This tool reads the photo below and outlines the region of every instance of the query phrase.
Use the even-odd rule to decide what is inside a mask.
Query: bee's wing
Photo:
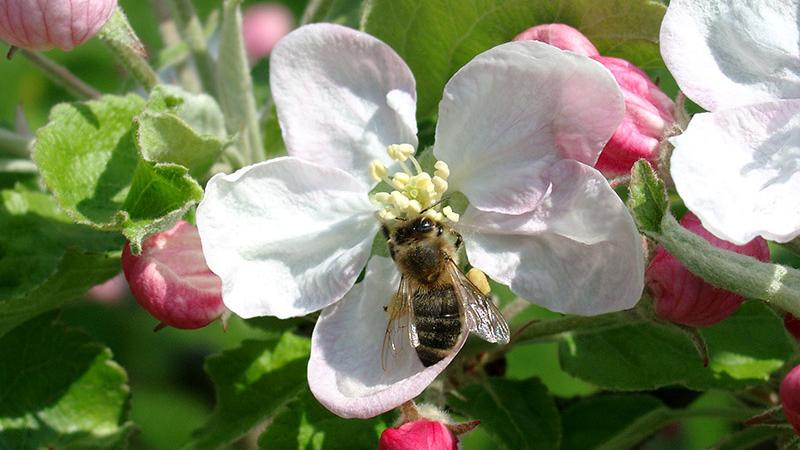
[[[462,303],[468,329],[472,332],[488,342],[506,344],[509,340],[509,327],[501,312],[489,297],[485,295],[466,277],[456,265],[454,261],[450,261],[447,265],[447,269]]]
[[[419,343],[415,324],[411,288],[406,277],[402,277],[400,283],[397,293],[393,296],[387,309],[389,318],[383,342],[381,353],[381,364],[384,371],[388,371],[391,367],[391,364],[399,350],[406,346],[412,347],[416,347]]]

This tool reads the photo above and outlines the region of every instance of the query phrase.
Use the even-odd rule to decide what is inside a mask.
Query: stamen
[[[447,181],[443,178],[437,175],[435,175],[432,180],[432,183],[434,187],[435,192],[440,195],[447,191],[448,187]]]
[[[435,170],[434,172],[434,176],[438,176],[445,180],[447,180],[450,174],[449,166],[443,161],[437,161],[434,165]]]
[[[384,164],[378,160],[375,160],[370,163],[369,170],[370,175],[374,181],[378,182],[382,180],[384,181],[388,181],[388,170]]]
[[[460,214],[454,212],[450,206],[445,206],[442,210],[442,212],[447,219],[453,222],[458,222],[460,218]]]
[[[424,173],[423,169],[418,161],[413,155],[409,155],[409,158],[413,164],[416,170],[417,174],[420,174]]]

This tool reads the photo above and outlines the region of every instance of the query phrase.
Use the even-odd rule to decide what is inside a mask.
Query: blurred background
[[[185,331],[167,328],[155,333],[156,321],[136,305],[122,282],[104,292],[72,302],[63,312],[63,320],[84,329],[114,350],[115,358],[129,373],[132,394],[131,417],[138,427],[129,447],[135,450],[177,449],[188,440],[191,431],[202,424],[214,405],[214,390],[203,369],[204,358],[209,354],[237,346],[243,339],[264,337],[264,327],[254,327],[235,317],[229,319],[227,331],[217,322],[201,330]],[[50,82],[39,70],[20,54],[10,61],[2,59],[0,66],[3,94],[0,98],[0,127],[11,128],[27,125],[32,131],[44,125],[51,107],[60,102],[74,100],[67,92]],[[556,342],[516,347],[508,356],[506,371],[509,377],[520,379],[538,375],[558,398],[561,407],[567,405],[577,397],[595,392],[594,387],[569,376],[559,369]],[[95,39],[71,52],[50,51],[47,56],[65,65],[79,77],[104,93],[123,93],[133,88],[134,84],[114,61],[105,46]],[[692,419],[675,424],[662,431],[642,447],[649,449],[685,448],[696,449],[706,448],[731,431],[726,421],[711,419]],[[133,26],[147,47],[151,60],[158,62],[164,48],[151,0],[119,0]],[[714,407],[731,403],[726,394],[721,392],[696,393],[684,390],[666,390],[656,393],[670,406]],[[261,104],[268,95],[268,63],[262,60],[252,68]],[[493,449],[497,447],[480,428],[464,438],[466,449]],[[207,18],[220,4],[220,0],[194,0],[201,17]],[[677,89],[666,71],[651,72],[671,97]],[[281,1],[292,13],[297,24],[307,1]],[[521,320],[551,314],[531,306]],[[512,298],[509,291],[498,288],[496,292],[505,300]],[[248,448],[256,444],[243,440],[234,448]],[[775,248],[773,254],[778,262],[786,254]],[[260,2],[244,1],[244,9]]]

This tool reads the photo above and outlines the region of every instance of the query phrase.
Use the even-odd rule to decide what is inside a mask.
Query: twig
[[[29,50],[22,49],[18,51],[27,59],[37,66],[54,82],[63,87],[76,97],[82,99],[98,98],[101,93],[80,79],[63,66],[40,54]]]

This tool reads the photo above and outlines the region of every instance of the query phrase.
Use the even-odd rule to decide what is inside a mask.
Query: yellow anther
[[[434,189],[437,194],[441,194],[447,191],[448,187],[447,181],[443,178],[437,175],[432,178],[432,182]]]
[[[378,192],[374,194],[374,199],[375,201],[383,204],[387,204],[391,202],[391,196],[389,193],[385,192]]]
[[[488,280],[485,274],[480,270],[476,268],[470,269],[466,275],[467,277],[483,294],[488,296],[490,294],[491,290]]]
[[[407,211],[408,211],[415,215],[420,213],[422,211],[422,207],[419,201],[415,200],[410,200],[407,207]]]
[[[380,181],[388,175],[388,171],[385,165],[378,160],[375,160],[370,163],[369,168],[369,173],[371,177],[372,177],[374,181]]]
[[[413,146],[409,144],[392,144],[387,147],[387,152],[393,160],[402,162],[406,161],[409,157],[413,155],[415,151]]]
[[[392,201],[397,208],[397,209],[401,211],[405,210],[408,206],[409,202],[409,198],[402,193],[398,191],[392,191],[391,193]]]
[[[407,173],[402,172],[398,172],[393,175],[391,182],[392,186],[399,190],[404,190],[407,185],[410,182],[411,178]]]
[[[381,219],[388,221],[393,220],[397,217],[393,212],[389,210],[383,209],[384,210],[380,210],[378,214]]]
[[[435,221],[440,222],[444,219],[441,213],[435,210],[431,209],[427,209],[423,215]]]
[[[450,206],[445,206],[442,210],[442,212],[446,218],[453,222],[458,222],[460,218],[460,214],[454,212]]]
[[[434,175],[446,180],[450,174],[449,166],[443,161],[437,161],[434,165],[435,170]]]

